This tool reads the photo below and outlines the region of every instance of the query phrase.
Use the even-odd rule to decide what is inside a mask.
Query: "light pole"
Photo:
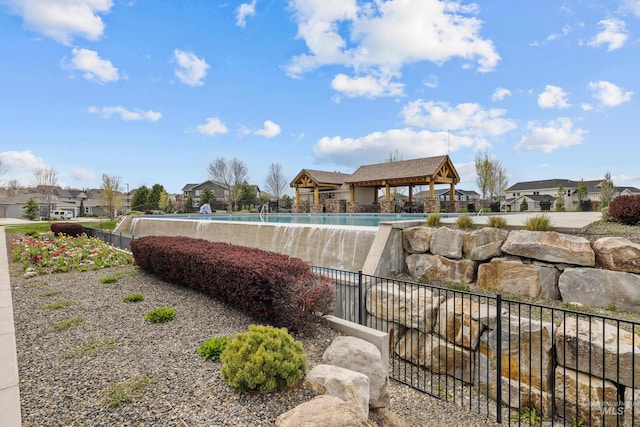
[[[129,185],[130,184],[126,183],[127,190],[126,203],[126,210],[125,214],[128,214],[129,212],[130,198],[129,189]]]

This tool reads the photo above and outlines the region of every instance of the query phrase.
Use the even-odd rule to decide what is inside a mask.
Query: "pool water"
[[[375,214],[371,213],[359,214],[281,214],[220,214],[202,215],[198,214],[184,215],[171,215],[170,218],[176,218],[200,220],[225,221],[231,221],[273,223],[312,224],[335,225],[358,226],[366,226],[377,227],[380,222],[410,220],[422,220],[426,219],[426,214]]]

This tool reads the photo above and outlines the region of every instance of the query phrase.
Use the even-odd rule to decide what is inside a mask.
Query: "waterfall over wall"
[[[133,218],[129,230],[136,238],[150,235],[185,236],[257,248],[300,258],[314,265],[351,271],[361,270],[376,236],[377,228],[373,227],[301,224],[267,223],[151,218]]]

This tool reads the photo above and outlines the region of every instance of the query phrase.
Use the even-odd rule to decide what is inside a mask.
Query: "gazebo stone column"
[[[346,211],[347,201],[342,199],[329,199],[325,202],[326,204],[326,212],[329,213],[345,213]]]
[[[309,204],[306,200],[301,202],[293,205],[292,208],[292,212],[295,213],[309,213]]]
[[[459,211],[460,204],[458,201],[452,200],[447,200],[446,203],[446,211],[449,213],[454,213]]]
[[[440,203],[439,199],[431,198],[433,199],[424,199],[423,203],[424,205],[424,212],[427,213],[438,213],[440,210]]]
[[[324,205],[322,204],[312,204],[310,207],[310,213],[318,214],[319,213],[324,213]]]
[[[346,204],[346,212],[349,213],[358,213],[362,210],[361,206],[359,202],[352,201],[348,201]]]
[[[395,213],[395,208],[394,201],[392,200],[381,200],[380,203],[381,213]]]

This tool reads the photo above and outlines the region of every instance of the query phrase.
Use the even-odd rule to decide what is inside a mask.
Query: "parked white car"
[[[73,212],[72,212],[68,210],[57,209],[53,211],[51,211],[50,216],[51,218],[62,219],[70,219],[74,217]]]

